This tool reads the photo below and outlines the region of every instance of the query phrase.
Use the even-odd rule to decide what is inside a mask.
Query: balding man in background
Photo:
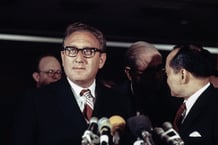
[[[153,126],[160,126],[165,121],[171,121],[173,118],[177,108],[180,101],[170,96],[169,89],[166,83],[165,83],[162,71],[162,56],[155,46],[147,42],[143,41],[139,41],[132,44],[127,50],[125,54],[124,63],[124,69],[127,79],[123,84],[119,86],[119,90],[124,94],[130,99],[129,103],[132,107],[132,111],[136,114],[142,114],[147,115],[151,119]]]
[[[57,81],[61,79],[62,75],[62,70],[61,65],[58,59],[55,55],[51,54],[44,54],[42,55],[41,55],[37,58],[35,63],[35,67],[33,71],[32,76],[35,82],[35,87],[38,88],[49,84]]]

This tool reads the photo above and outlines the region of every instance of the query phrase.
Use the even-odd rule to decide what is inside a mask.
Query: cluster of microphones
[[[127,125],[132,134],[137,138],[133,144],[134,145],[184,145],[184,141],[182,140],[180,136],[174,128],[173,130],[172,124],[169,122],[164,122],[162,126],[163,127],[157,127],[153,128],[150,120],[147,116],[143,115],[139,115],[131,117],[127,119],[127,123],[126,122],[122,117],[118,115],[113,115],[115,116],[109,117],[111,118],[103,117],[99,119],[96,117],[92,117],[90,120],[89,126],[82,136],[82,138],[81,145],[119,145],[120,141],[120,132],[124,130],[125,126]]]
[[[120,138],[119,133],[119,132],[123,130],[126,124],[126,122],[121,116],[115,115],[109,118],[105,117],[103,117],[98,120],[98,118],[96,117],[92,117],[90,120],[88,128],[84,133],[82,137],[82,141],[81,144],[84,145],[98,145],[96,144],[105,145],[111,145],[109,144],[119,145]]]

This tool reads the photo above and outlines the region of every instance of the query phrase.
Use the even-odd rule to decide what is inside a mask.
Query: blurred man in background
[[[164,76],[162,68],[163,64],[162,63],[162,56],[155,46],[150,43],[143,41],[139,41],[132,44],[127,50],[125,54],[124,63],[124,70],[127,77],[127,80],[117,88],[124,94],[130,98],[130,103],[135,114],[143,114],[148,116],[151,120],[154,126],[159,126],[165,121],[170,121],[173,119],[175,111],[178,106],[179,101],[176,99],[170,96],[169,89],[167,85],[164,80]]]
[[[35,82],[35,87],[38,88],[51,83],[58,81],[62,76],[62,70],[61,65],[59,61],[56,57],[55,55],[49,54],[46,54],[39,56],[36,61],[35,68],[33,73],[32,76]]]

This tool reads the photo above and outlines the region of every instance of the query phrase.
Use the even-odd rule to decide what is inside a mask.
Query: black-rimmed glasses
[[[64,46],[64,51],[65,55],[72,57],[78,56],[77,55],[79,51],[81,51],[83,56],[83,57],[88,58],[90,58],[94,56],[96,52],[98,52],[102,53],[102,50],[96,48],[92,48],[88,47],[82,48],[80,49],[74,46],[66,46],[65,48]]]
[[[52,77],[56,75],[57,76],[61,77],[63,72],[60,70],[54,71],[56,70],[49,70],[47,71],[38,71],[44,73],[45,73],[50,77]]]

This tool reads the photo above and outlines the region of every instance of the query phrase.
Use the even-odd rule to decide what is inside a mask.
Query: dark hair
[[[65,39],[73,33],[79,31],[85,31],[89,32],[94,35],[99,42],[102,50],[104,53],[106,50],[106,41],[105,37],[101,31],[91,26],[80,22],[75,22],[77,23],[74,23],[68,26],[65,33],[64,42],[65,40]]]
[[[172,59],[169,64],[174,70],[176,72],[177,72],[182,68],[183,68],[192,73],[194,76],[199,77],[207,77],[211,75],[213,71],[212,58],[212,57],[211,53],[207,50],[200,46],[191,44],[186,44],[188,45],[177,45],[173,48],[175,49],[179,49],[179,50],[175,56]]]

